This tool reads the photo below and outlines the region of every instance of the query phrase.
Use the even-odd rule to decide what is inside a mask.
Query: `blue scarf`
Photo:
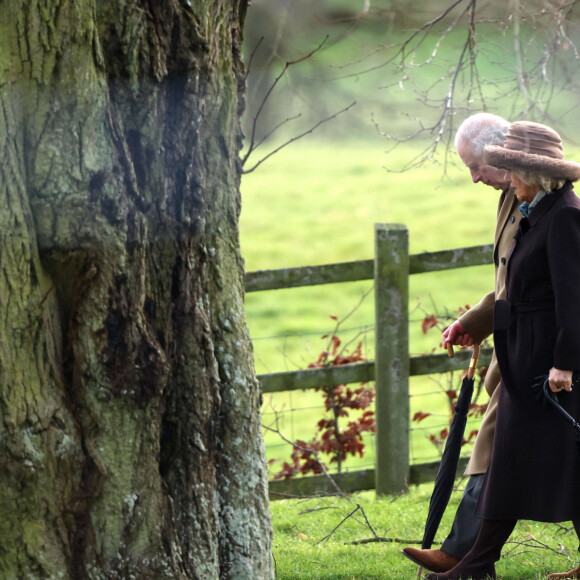
[[[540,190],[532,201],[531,203],[523,202],[518,208],[521,213],[526,217],[528,217],[532,211],[537,205],[547,194],[544,190]]]

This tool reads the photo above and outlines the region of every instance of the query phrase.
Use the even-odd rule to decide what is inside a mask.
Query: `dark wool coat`
[[[580,462],[572,429],[556,410],[540,406],[530,388],[538,375],[547,375],[552,366],[562,370],[580,370],[580,201],[568,182],[562,189],[543,198],[527,218],[522,218],[508,259],[507,280],[507,301],[497,301],[494,324],[495,346],[502,377],[502,388],[499,395],[496,430],[491,461],[479,501],[478,515],[491,519],[527,519],[552,522],[580,519]],[[580,420],[580,385],[576,385],[571,393],[563,392],[558,395],[559,400],[572,416]]]

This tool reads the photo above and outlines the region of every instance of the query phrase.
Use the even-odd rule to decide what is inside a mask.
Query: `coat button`
[[[502,257],[501,260],[502,265],[505,265],[506,263],[506,258],[504,257]]]
[[[511,224],[515,223],[515,218],[516,220],[515,216],[511,216],[509,221],[510,221]]]

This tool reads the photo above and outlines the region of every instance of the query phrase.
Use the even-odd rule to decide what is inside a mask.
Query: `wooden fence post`
[[[402,224],[375,224],[375,266],[374,270],[375,298],[375,370],[376,392],[376,494],[396,493],[407,488],[409,469],[409,341],[408,337],[409,271],[408,229]]]

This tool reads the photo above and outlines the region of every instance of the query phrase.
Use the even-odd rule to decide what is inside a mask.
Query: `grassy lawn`
[[[417,566],[400,554],[400,550],[407,545],[420,545],[432,486],[421,484],[402,496],[376,498],[372,492],[358,493],[347,499],[338,497],[275,501],[271,505],[274,528],[274,553],[278,580],[356,580],[382,579],[387,580],[408,580],[416,577]],[[543,580],[548,572],[569,570],[577,565],[577,537],[569,522],[564,526],[522,521],[517,526],[502,553],[502,558],[497,565],[498,577],[504,580]],[[462,489],[462,481],[451,499],[449,507],[440,526],[435,542],[441,542],[448,532]],[[385,541],[373,541],[377,536]]]

